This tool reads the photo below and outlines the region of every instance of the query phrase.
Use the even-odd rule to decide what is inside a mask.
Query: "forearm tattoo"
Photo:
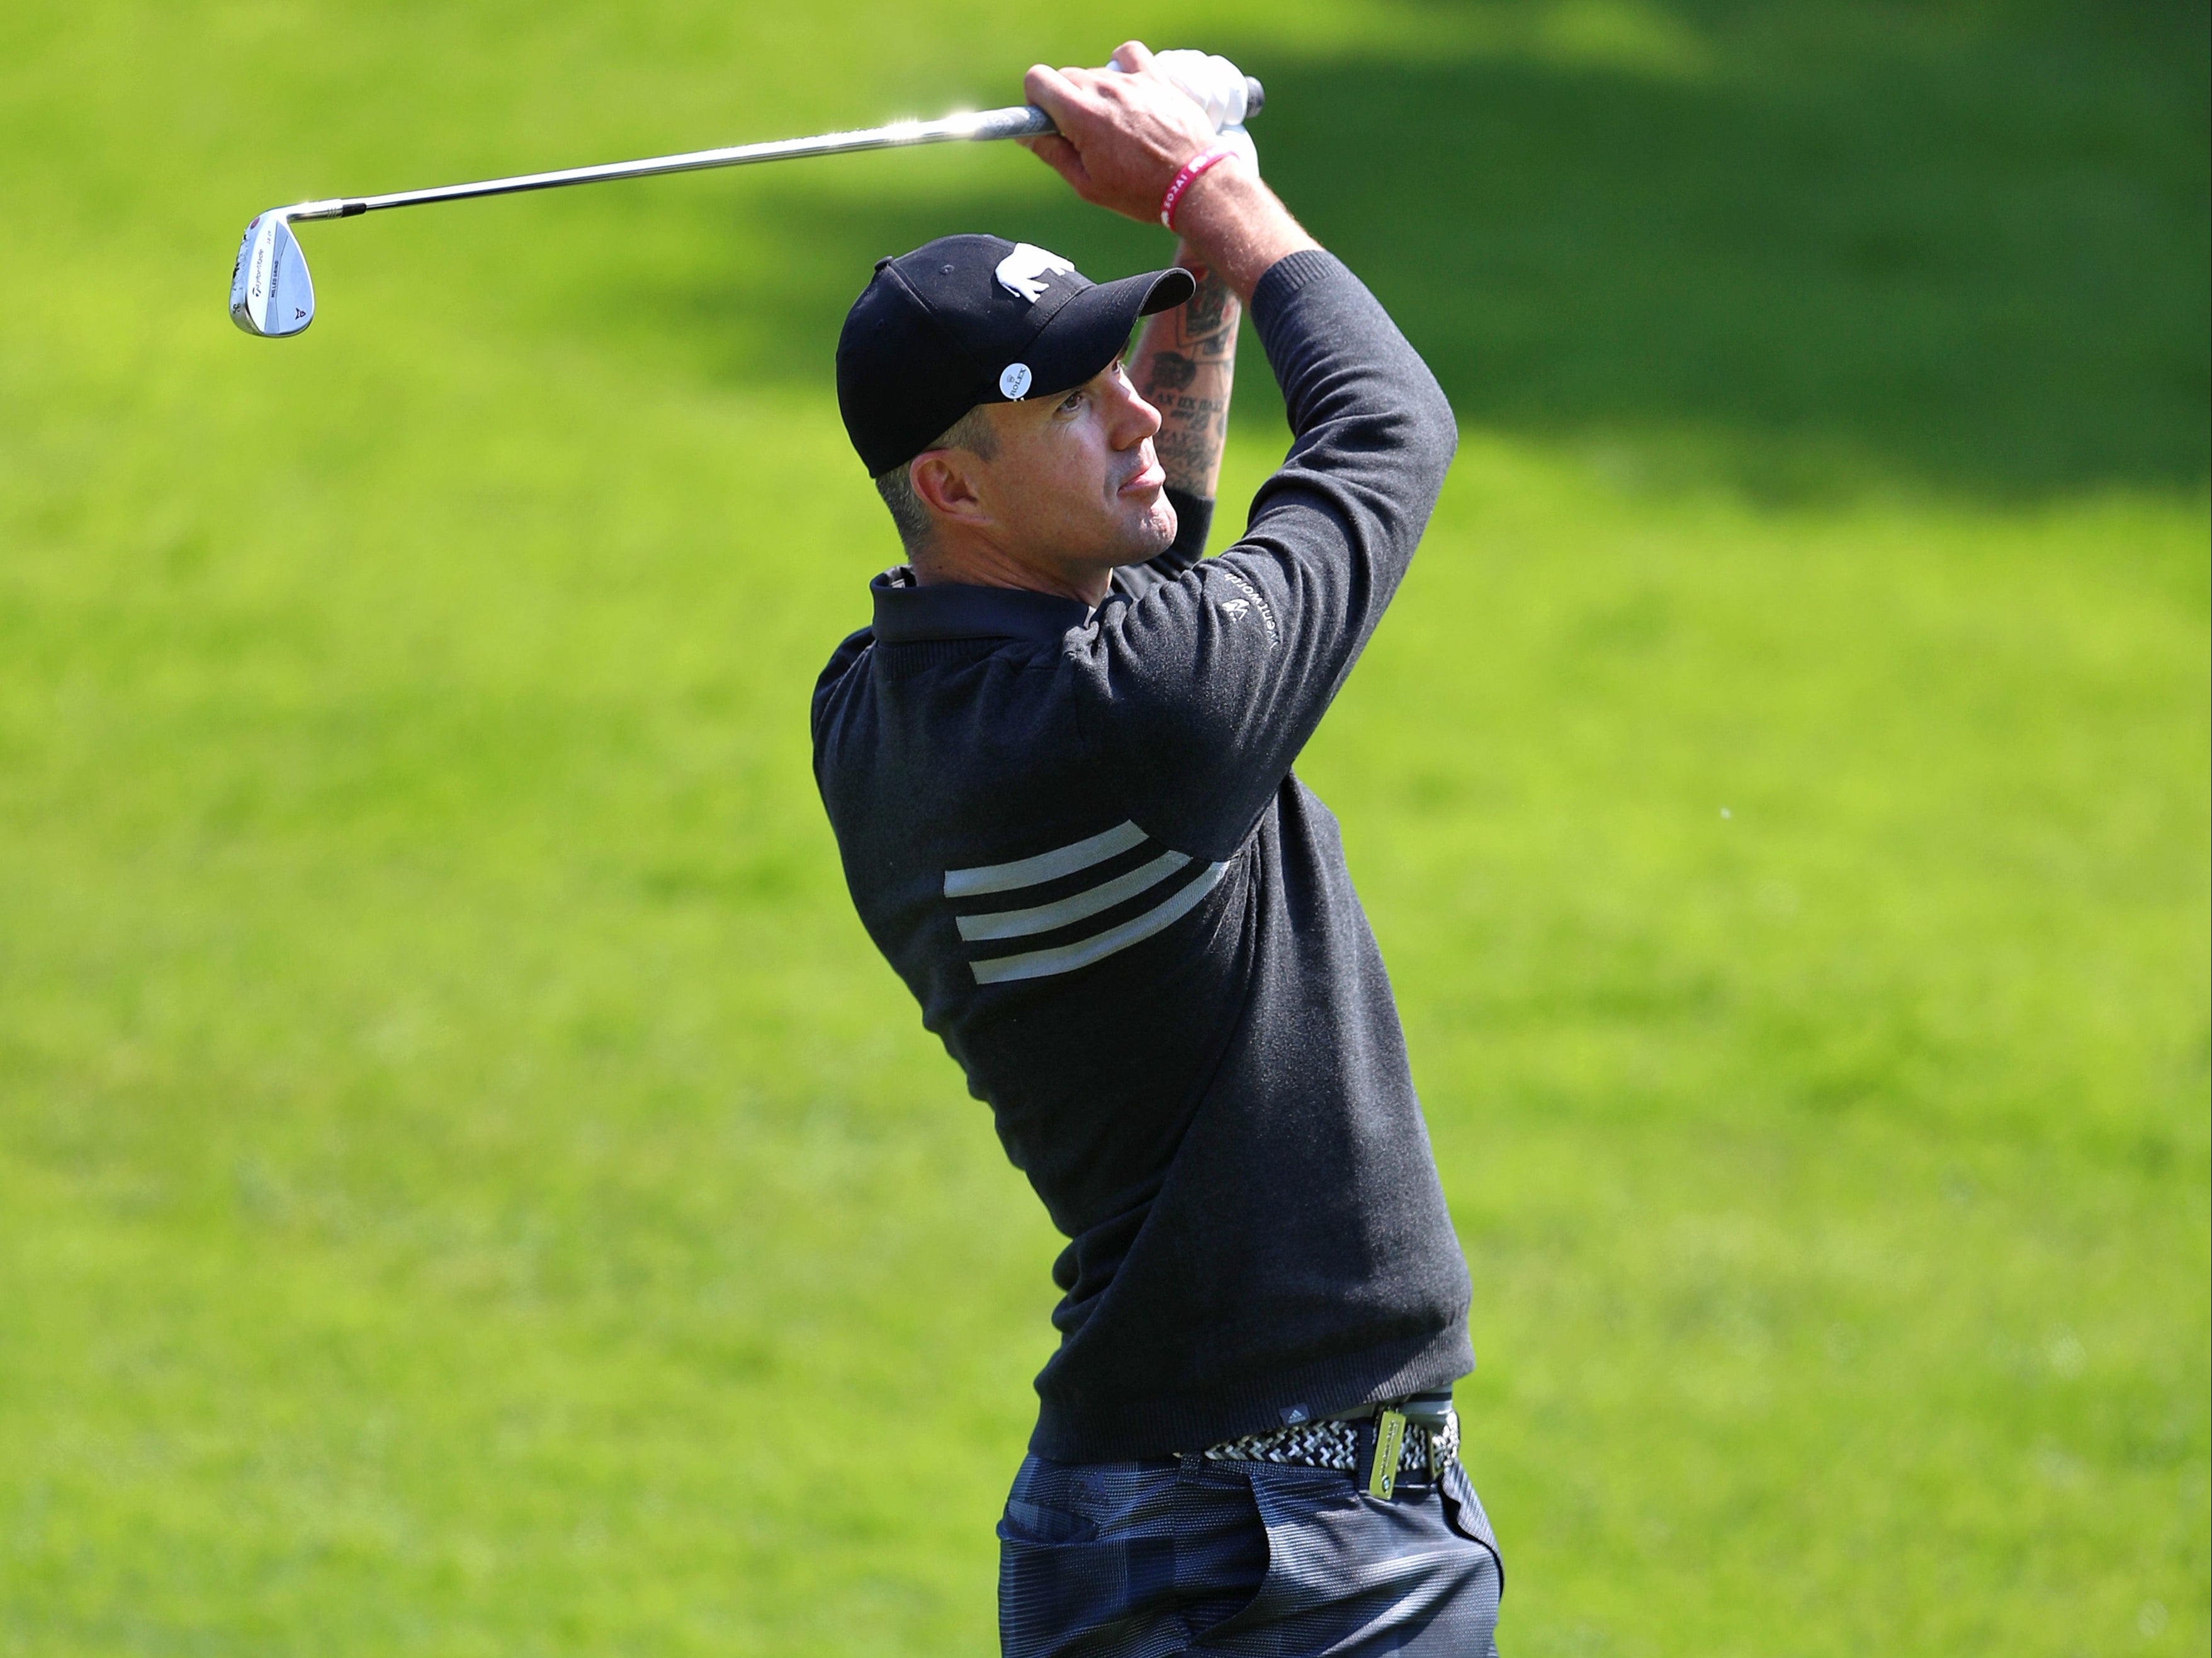
[[[1151,318],[1131,358],[1129,374],[1139,393],[1160,410],[1163,425],[1153,443],[1171,487],[1209,499],[1216,494],[1226,427],[1241,306],[1225,283],[1207,270],[1194,269],[1200,282],[1195,295],[1183,307]]]

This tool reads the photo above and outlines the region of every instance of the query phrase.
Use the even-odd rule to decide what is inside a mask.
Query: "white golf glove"
[[[1218,131],[1242,125],[1247,113],[1248,87],[1243,72],[1224,58],[1193,50],[1180,49],[1158,52],[1152,59],[1154,65],[1205,111],[1210,125]]]
[[[1219,135],[1221,140],[1233,147],[1240,161],[1255,179],[1260,176],[1256,147],[1249,132],[1241,123],[1221,129]]]
[[[1244,73],[1225,58],[1190,49],[1172,49],[1154,53],[1152,62],[1163,75],[1200,106],[1223,142],[1231,146],[1255,178],[1260,174],[1256,148],[1243,124],[1248,110],[1249,88]]]

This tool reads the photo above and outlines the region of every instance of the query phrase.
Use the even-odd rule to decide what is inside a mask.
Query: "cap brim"
[[[1029,349],[1028,360],[1035,378],[1027,396],[1055,395],[1084,384],[1109,365],[1121,352],[1139,318],[1183,305],[1194,295],[1197,284],[1190,271],[1176,267],[1097,284],[1072,297],[1041,331]]]
[[[1143,298],[1138,308],[1138,315],[1148,315],[1184,305],[1194,295],[1198,282],[1192,271],[1178,267],[1127,279],[1111,285],[1117,288],[1125,284],[1143,284]]]

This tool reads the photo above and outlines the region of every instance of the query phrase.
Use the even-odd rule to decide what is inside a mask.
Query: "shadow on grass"
[[[1667,29],[1674,53],[1655,63],[1545,36],[1553,0],[1434,6],[1434,53],[1318,62],[1251,48],[1271,92],[1261,132],[1267,174],[1316,231],[1375,287],[1438,371],[1466,424],[1595,445],[1654,481],[1717,477],[1764,499],[1820,496],[1893,483],[2015,501],[2109,487],[2198,492],[2208,480],[2207,37],[2203,7],[2157,3],[2112,11],[2020,3],[1906,11],[1863,5],[1748,7],[1692,0],[1596,16]],[[951,229],[989,228],[1059,248],[1100,276],[1163,258],[1163,240],[1074,203],[1009,191],[920,198],[832,197],[787,173],[752,196],[750,223],[711,233],[730,263],[614,300],[733,383],[789,379],[826,388],[838,322],[875,258]],[[1480,25],[1566,43],[1553,52],[1482,45]],[[1273,395],[1264,373],[1248,373],[1246,401]]]

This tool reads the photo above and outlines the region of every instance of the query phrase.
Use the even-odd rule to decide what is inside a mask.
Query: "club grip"
[[[1257,77],[1247,75],[1244,78],[1247,90],[1247,100],[1245,118],[1248,121],[1261,112],[1264,106],[1266,96],[1263,85]]]

